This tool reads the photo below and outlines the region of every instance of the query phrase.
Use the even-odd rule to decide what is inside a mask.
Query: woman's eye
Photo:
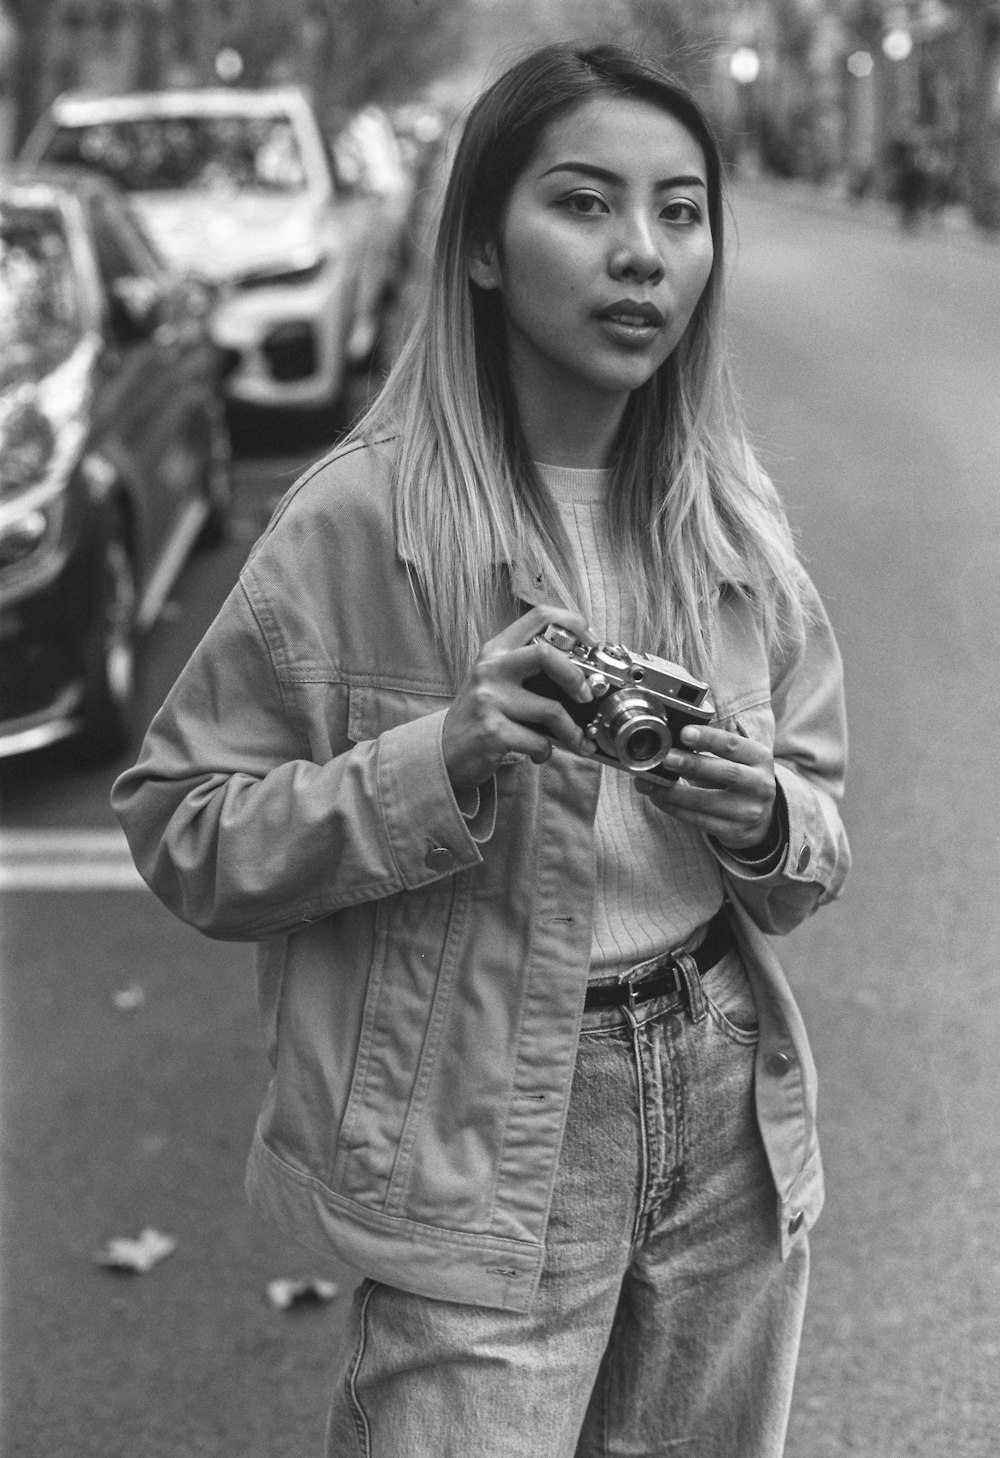
[[[576,192],[564,199],[564,206],[574,213],[585,216],[607,211],[607,205],[598,194],[586,192]]]
[[[662,211],[661,216],[667,221],[673,223],[695,223],[700,221],[702,216],[701,210],[695,202],[678,198],[666,205]]]

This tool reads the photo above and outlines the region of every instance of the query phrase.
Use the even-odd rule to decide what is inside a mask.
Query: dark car
[[[138,636],[154,622],[193,546],[223,537],[230,496],[229,438],[220,390],[219,355],[208,334],[209,299],[204,288],[168,270],[113,185],[89,173],[19,172],[0,184],[0,755],[14,754],[73,737],[75,749],[92,759],[111,757],[128,746],[134,703]]]

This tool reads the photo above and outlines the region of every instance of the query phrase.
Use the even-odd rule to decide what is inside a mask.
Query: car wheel
[[[213,400],[206,410],[203,478],[205,499],[208,506],[208,514],[197,541],[198,550],[214,548],[228,539],[232,504],[232,445],[227,413],[221,400]]]
[[[107,528],[101,556],[98,598],[83,648],[84,697],[82,725],[74,747],[81,758],[95,763],[115,757],[131,743],[137,692],[137,584],[126,532],[121,515],[115,512]]]

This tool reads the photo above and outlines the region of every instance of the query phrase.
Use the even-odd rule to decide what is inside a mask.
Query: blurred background
[[[828,1203],[811,1241],[815,1267],[787,1458],[995,1458],[1000,1448],[1000,999],[1000,786],[991,734],[1000,702],[1000,0],[0,0],[0,1458],[295,1458],[320,1453],[331,1363],[355,1275],[262,1229],[244,1206],[242,1168],[264,1082],[248,947],[208,942],[171,919],[138,880],[107,796],[285,491],[365,407],[390,367],[425,287],[428,250],[449,153],[471,96],[523,50],[548,38],[617,39],[662,54],[697,90],[717,123],[729,166],[730,341],[750,428],[782,495],[845,652],[852,742],[846,817],[856,863],[842,906],[826,909],[782,946],[818,1059]]]
[[[1000,9],[995,0],[604,0],[370,0],[154,0],[0,0],[0,158],[10,157],[56,93],[73,88],[115,91],[225,82],[253,86],[295,80],[311,87],[323,125],[334,132],[349,111],[373,100],[389,108],[418,100],[448,111],[475,89],[498,49],[564,33],[612,35],[670,51],[726,129],[731,153],[747,165],[864,195],[886,195],[893,186],[898,141],[918,129],[937,204],[966,206],[982,226],[1000,225]]]

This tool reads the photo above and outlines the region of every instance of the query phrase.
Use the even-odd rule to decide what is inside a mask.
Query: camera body
[[[654,655],[634,653],[619,644],[589,644],[558,624],[552,624],[533,641],[545,642],[560,650],[583,671],[595,696],[591,702],[582,704],[568,698],[546,674],[537,674],[526,680],[524,686],[534,693],[559,701],[595,746],[594,759],[620,771],[671,781],[678,779],[677,774],[663,767],[662,762],[685,726],[708,724],[714,716],[714,706],[707,698],[709,686],[686,673],[679,665]]]

